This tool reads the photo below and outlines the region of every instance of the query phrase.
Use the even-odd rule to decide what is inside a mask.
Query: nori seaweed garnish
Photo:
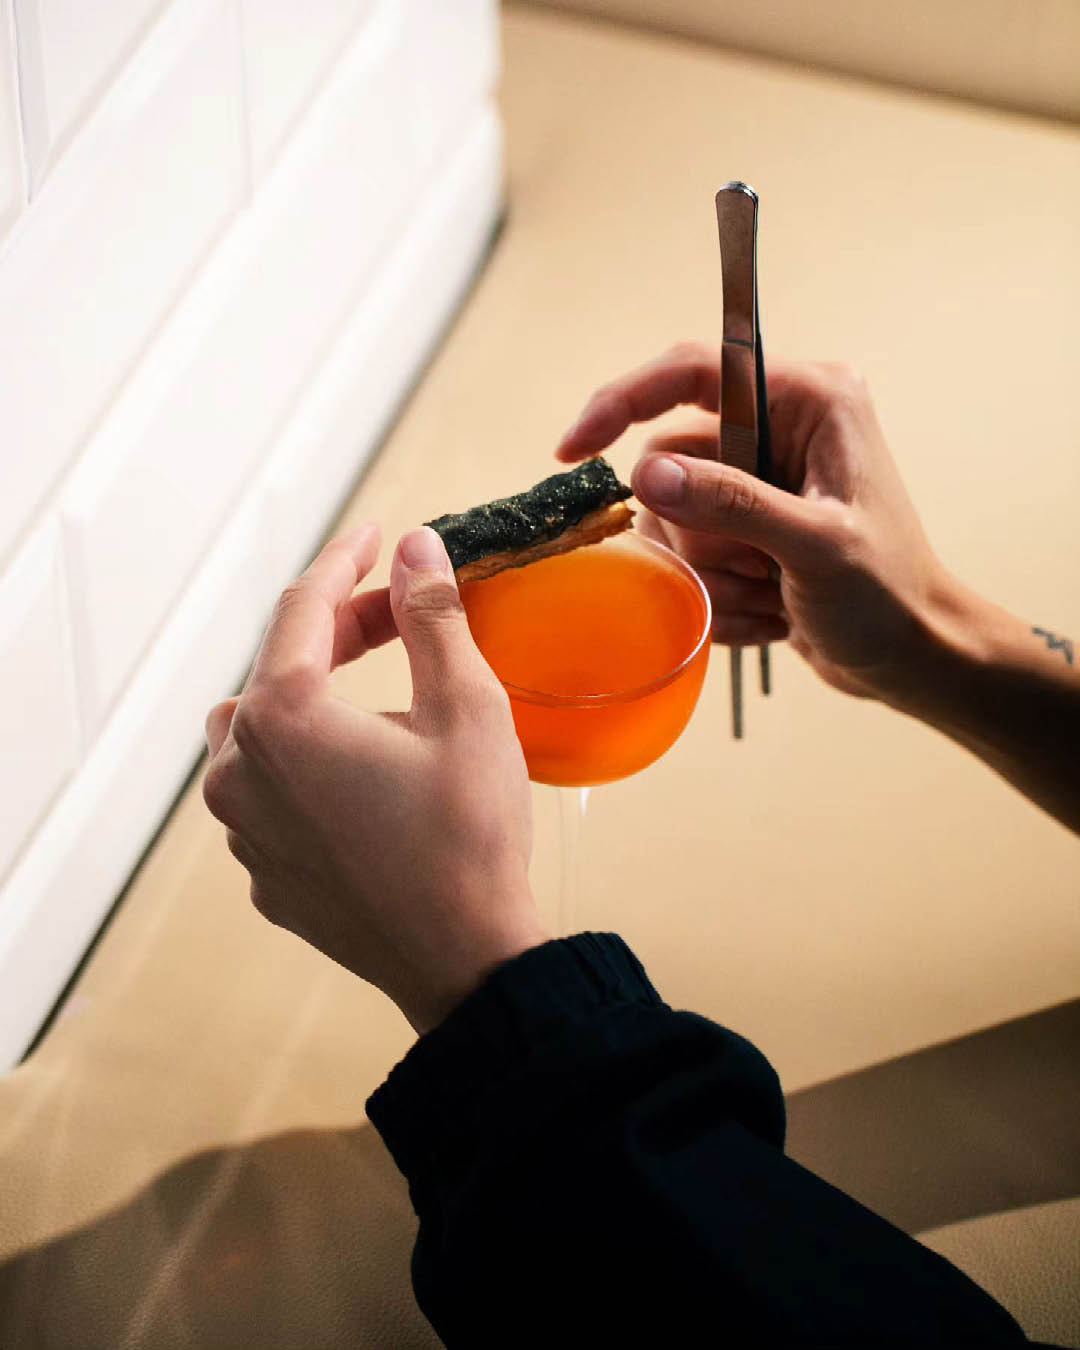
[[[522,549],[557,537],[592,511],[630,497],[631,489],[620,482],[611,467],[603,458],[597,457],[586,461],[571,471],[553,475],[524,492],[475,507],[463,513],[445,515],[426,523],[441,535],[454,570],[493,554]]]

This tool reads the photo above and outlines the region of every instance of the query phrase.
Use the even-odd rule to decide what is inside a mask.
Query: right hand
[[[720,351],[701,344],[683,344],[651,363],[600,388],[555,451],[560,459],[573,462],[601,452],[634,423],[649,420],[681,404],[694,404],[714,415],[684,430],[653,437],[634,470],[631,484],[646,510],[642,528],[680,553],[702,576],[714,601],[714,639],[743,646],[785,637],[825,681],[847,693],[889,700],[917,681],[927,641],[948,601],[951,581],[931,549],[890,454],[864,382],[842,366],[768,363],[768,384],[774,462],[785,491],[719,462]],[[768,559],[780,567],[779,585],[766,579]]]

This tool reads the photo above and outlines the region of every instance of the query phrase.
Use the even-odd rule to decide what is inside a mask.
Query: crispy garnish
[[[623,504],[632,491],[620,482],[608,463],[597,457],[566,473],[551,476],[525,492],[485,504],[460,514],[443,516],[428,523],[441,535],[460,582],[485,578],[511,567],[518,567],[595,542],[629,527],[634,513]]]
[[[523,549],[506,551],[488,555],[474,562],[465,564],[455,571],[459,582],[485,579],[509,568],[521,567],[545,558],[565,553],[621,532],[631,525],[635,513],[623,502],[617,502],[600,508],[588,514],[557,537]]]

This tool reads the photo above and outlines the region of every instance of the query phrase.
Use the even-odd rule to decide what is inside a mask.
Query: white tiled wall
[[[247,214],[185,297],[181,309],[123,392],[110,418],[90,441],[60,503],[70,550],[76,639],[87,725],[95,731],[152,633],[313,368],[340,318],[356,303],[412,190],[405,130],[409,109],[407,57],[399,8],[386,6],[376,11],[319,95],[308,118]],[[334,259],[332,285],[327,285],[327,259]]]
[[[60,561],[59,534],[54,520],[45,520],[0,581],[0,668],[3,680],[3,697],[0,701],[0,743],[4,748],[4,773],[12,787],[4,793],[5,809],[0,818],[0,874],[6,871],[22,841],[76,765],[79,747],[67,626],[67,611]]]
[[[230,0],[201,0],[172,11],[155,31],[138,67],[125,71],[98,118],[56,168],[20,222],[0,270],[0,359],[3,369],[0,415],[0,558],[7,552],[63,469],[79,451],[88,432],[211,243],[241,204],[245,185],[239,32]]]
[[[3,246],[3,239],[24,203],[24,176],[20,141],[13,16],[10,0],[0,0],[0,250]]]
[[[481,256],[499,208],[501,143],[491,95],[497,68],[495,0],[120,0],[102,7],[62,0],[0,0],[0,1068],[20,1055],[127,876],[197,754],[205,708],[237,682],[278,589],[311,552],[421,364]]]
[[[352,32],[376,8],[376,0],[303,0],[303,23],[297,23],[297,0],[241,0],[246,41],[249,120],[253,161],[258,175],[262,173],[310,95]]]
[[[92,100],[102,93],[155,14],[163,9],[165,0],[107,0],[106,4],[85,0],[14,0],[17,26],[25,142],[31,182],[36,188],[82,120]]]
[[[445,143],[459,134],[460,127],[473,100],[473,90],[495,83],[498,57],[497,28],[492,11],[492,0],[411,0],[406,8],[410,49],[415,55],[418,92],[412,103],[412,121],[421,171],[428,171],[437,160]],[[471,33],[475,39],[464,45],[460,42],[462,30]]]

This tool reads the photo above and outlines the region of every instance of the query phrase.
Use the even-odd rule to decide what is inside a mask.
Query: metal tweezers
[[[723,278],[723,326],[719,455],[721,462],[732,465],[772,483],[773,479],[772,449],[765,370],[759,316],[756,255],[758,196],[747,184],[735,180],[722,186],[715,198]],[[742,647],[731,646],[730,657],[733,737],[741,739],[744,733],[742,665]],[[771,670],[769,646],[760,647],[760,674],[762,694],[771,694]]]

